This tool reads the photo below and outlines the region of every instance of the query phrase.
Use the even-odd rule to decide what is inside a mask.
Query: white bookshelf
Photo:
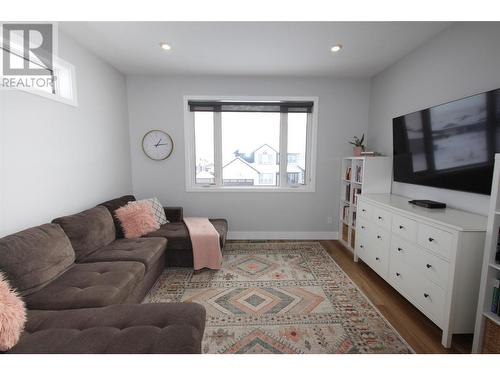
[[[495,154],[495,165],[493,177],[489,212],[484,254],[480,288],[473,344],[473,353],[479,353],[482,351],[485,317],[500,325],[500,316],[491,312],[491,306],[493,290],[493,284],[496,279],[500,279],[500,264],[495,262],[495,256],[499,239],[500,215],[500,196],[499,192],[500,166],[500,154]]]
[[[357,198],[358,193],[390,193],[391,189],[392,173],[392,157],[373,156],[375,157],[346,157],[342,159],[341,170],[341,190],[339,214],[339,239],[342,244],[354,253],[356,233],[355,235],[356,222]],[[351,172],[349,176],[347,172],[350,167]]]

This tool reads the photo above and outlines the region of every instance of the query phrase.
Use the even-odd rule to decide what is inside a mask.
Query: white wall
[[[184,206],[186,216],[224,217],[229,220],[231,232],[294,232],[297,238],[307,232],[318,232],[317,236],[330,236],[337,231],[340,188],[340,157],[351,154],[352,150],[346,139],[367,131],[369,95],[369,80],[337,80],[321,78],[307,79],[262,77],[258,78],[129,76],[127,80],[133,185],[134,192],[139,198],[157,196],[163,204]],[[185,177],[183,95],[286,96],[319,96],[318,154],[317,159],[317,181],[315,193],[260,193],[222,192],[202,193],[185,191]],[[149,160],[141,151],[141,139],[147,131],[156,128],[163,129],[171,135],[175,143],[172,157],[160,162]],[[327,224],[327,216],[333,217],[333,224]],[[265,233],[268,239],[277,233]]]
[[[372,79],[368,141],[369,148],[392,155],[392,119],[398,116],[446,102],[500,87],[500,23],[458,23],[445,30],[433,39],[417,49]],[[418,198],[427,198],[446,202],[451,206],[480,213],[486,214],[489,200],[487,196],[399,183],[393,183],[393,193]]]
[[[75,65],[79,107],[74,107],[21,91],[0,91],[0,236],[49,221],[58,216],[73,213],[90,207],[105,200],[131,191],[130,158],[125,77],[109,65],[90,53],[67,36],[61,34],[59,38],[59,53],[62,58]]]

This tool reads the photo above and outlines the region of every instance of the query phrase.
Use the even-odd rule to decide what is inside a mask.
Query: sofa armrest
[[[164,207],[165,212],[167,220],[171,222],[181,222],[183,219],[183,208],[181,207]]]

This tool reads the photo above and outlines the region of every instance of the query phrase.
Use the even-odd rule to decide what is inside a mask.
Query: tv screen
[[[494,154],[500,152],[500,89],[497,89],[405,115],[393,119],[393,159],[394,181],[490,195],[494,163]]]

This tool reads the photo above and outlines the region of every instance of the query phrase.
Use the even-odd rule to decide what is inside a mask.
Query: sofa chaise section
[[[154,238],[159,237],[168,239],[166,258],[167,265],[171,267],[193,267],[193,258],[192,245],[187,227],[182,220],[179,222],[171,222],[163,225],[157,230],[144,236],[148,238]],[[224,247],[227,235],[228,227],[228,222],[224,219],[208,219],[212,224],[219,234],[219,237],[221,249]]]
[[[124,354],[128,353],[141,354],[160,354],[201,353],[201,345],[205,324],[205,310],[201,305],[194,303],[186,303],[178,304],[163,303],[159,304],[126,304],[97,308],[57,311],[30,311],[28,315],[28,322],[20,341],[9,353],[56,354]]]
[[[146,238],[163,238],[168,239],[166,255],[166,265],[170,267],[193,267],[193,262],[192,245],[187,227],[183,221],[183,211],[182,207],[164,207],[165,213],[169,223],[162,225],[158,230],[143,236]],[[115,216],[115,211],[119,208],[136,199],[133,195],[127,195],[102,203],[97,207],[102,206],[107,208],[112,216],[115,226],[117,237],[123,237],[123,233],[119,222]],[[221,248],[223,248],[227,237],[228,227],[228,222],[224,219],[209,219],[219,234]]]

